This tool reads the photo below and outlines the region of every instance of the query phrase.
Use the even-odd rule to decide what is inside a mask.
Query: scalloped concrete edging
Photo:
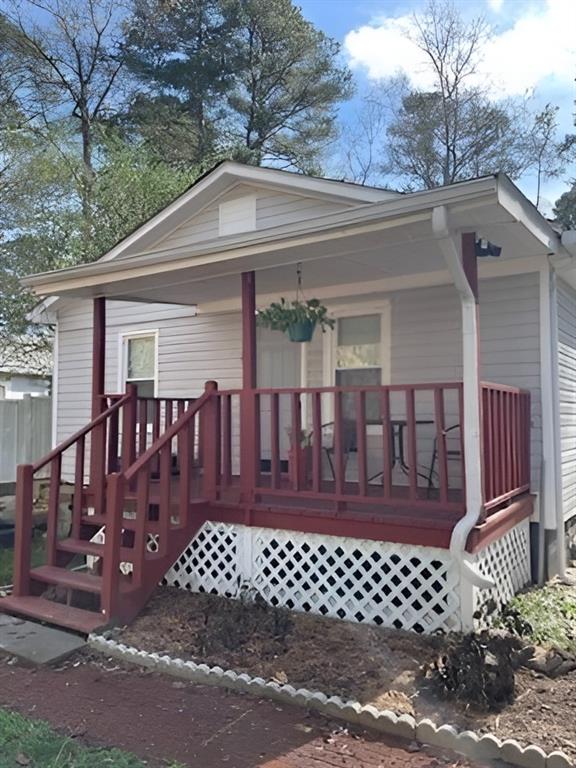
[[[416,720],[410,715],[404,714],[400,715],[388,710],[381,710],[371,705],[362,705],[356,701],[344,701],[340,696],[328,696],[321,692],[295,688],[288,684],[281,684],[229,670],[140,650],[96,634],[91,634],[88,639],[89,647],[113,657],[144,667],[154,669],[194,683],[218,686],[312,709],[324,715],[390,735],[453,751],[473,759],[500,760],[522,768],[574,768],[574,764],[564,753],[557,751],[547,754],[540,747],[533,745],[523,747],[514,739],[501,740],[491,734],[478,734],[472,731],[458,731],[454,726],[446,724],[438,726],[429,719]]]

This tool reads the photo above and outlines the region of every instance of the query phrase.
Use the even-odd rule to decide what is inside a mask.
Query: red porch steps
[[[47,584],[64,587],[67,590],[73,590],[100,594],[102,589],[102,577],[100,576],[80,571],[69,570],[65,568],[50,566],[41,566],[31,570],[30,577],[32,580],[41,582]]]
[[[0,611],[20,616],[24,616],[32,619],[72,630],[84,634],[88,634],[107,624],[107,620],[102,614],[62,604],[37,596],[10,596],[0,599]]]

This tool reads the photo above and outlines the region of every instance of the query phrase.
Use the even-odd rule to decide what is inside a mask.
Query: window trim
[[[119,391],[124,393],[127,381],[128,353],[128,340],[146,337],[153,337],[155,346],[154,351],[154,373],[153,377],[154,385],[154,397],[158,397],[158,393],[159,349],[159,329],[151,329],[147,330],[132,330],[120,332],[118,342],[119,346],[118,353],[118,383]]]

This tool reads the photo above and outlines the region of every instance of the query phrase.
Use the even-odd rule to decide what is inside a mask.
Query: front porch
[[[3,602],[5,608],[86,631],[115,621],[130,622],[166,573],[185,573],[190,588],[236,593],[247,584],[257,585],[264,597],[307,609],[320,601],[326,613],[348,617],[359,615],[422,631],[472,627],[475,610],[491,595],[503,602],[529,579],[530,548],[528,522],[534,507],[531,393],[514,384],[483,381],[479,331],[479,279],[475,234],[468,231],[457,240],[447,229],[430,240],[428,215],[355,235],[345,228],[337,240],[239,250],[239,265],[221,261],[186,264],[175,274],[154,263],[150,277],[134,271],[129,258],[86,284],[71,284],[70,296],[93,303],[91,421],[35,465],[19,467],[17,557],[13,597]],[[235,385],[212,372],[226,367],[206,336],[199,343],[204,355],[199,369],[185,369],[186,343],[179,342],[179,357],[170,361],[171,387],[149,376],[122,376],[120,354],[114,365],[124,392],[109,387],[110,348],[118,348],[117,330],[108,327],[107,314],[113,303],[130,302],[132,313],[149,302],[199,303],[198,325],[212,314],[237,312],[241,350]],[[303,364],[295,377],[286,366],[275,374],[287,351],[280,334],[269,343],[281,352],[260,369],[263,345],[257,331],[257,306],[289,290],[295,263],[304,262],[311,287],[333,309],[339,324],[330,349],[301,348]],[[50,476],[47,542],[48,565],[31,571],[29,555],[33,476],[48,467]],[[496,220],[483,227],[507,248],[508,259],[483,271],[487,277],[523,275],[523,247],[532,240],[524,231],[517,243],[496,203],[487,207]],[[418,290],[411,308],[429,291],[431,317],[440,314],[451,338],[433,337],[430,351],[416,343],[422,334],[409,307],[407,324],[397,323],[410,287]],[[356,383],[354,366],[338,363],[338,337],[369,327],[368,340],[347,342],[349,346],[371,345],[378,348]],[[96,595],[91,611],[45,600],[46,583]],[[73,486],[68,535],[62,538],[63,487]],[[93,574],[74,574],[66,568],[76,555],[92,558]],[[191,374],[206,381],[204,390],[186,384]],[[436,381],[432,371],[441,367],[453,375]],[[355,607],[356,593],[369,596],[363,608]],[[153,387],[154,396],[138,387],[138,379]],[[363,574],[377,570],[367,589]],[[352,282],[361,263],[364,281]],[[468,213],[457,209],[461,229]],[[342,321],[352,317],[355,329]],[[381,607],[388,597],[393,608]]]

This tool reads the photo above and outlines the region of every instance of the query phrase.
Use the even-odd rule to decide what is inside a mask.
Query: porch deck
[[[426,547],[448,549],[456,522],[465,514],[465,469],[462,384],[454,383],[368,387],[329,387],[314,389],[221,391],[211,381],[198,399],[139,399],[132,385],[124,395],[106,395],[103,410],[93,421],[34,465],[19,466],[14,597],[3,605],[30,615],[53,616],[53,606],[42,597],[47,582],[95,595],[99,606],[95,612],[71,610],[69,626],[83,630],[115,620],[128,621],[138,613],[155,586],[207,521]],[[485,383],[482,388],[484,454],[482,458],[485,502],[483,512],[467,543],[469,551],[504,533],[532,513],[532,498],[529,494],[529,394],[514,388]],[[31,569],[29,547],[32,518],[34,474],[47,467],[50,471],[47,543],[47,569]],[[62,488],[67,475],[73,478],[72,518],[68,539],[60,540]],[[65,568],[76,554],[97,557],[99,573],[77,577]]]

